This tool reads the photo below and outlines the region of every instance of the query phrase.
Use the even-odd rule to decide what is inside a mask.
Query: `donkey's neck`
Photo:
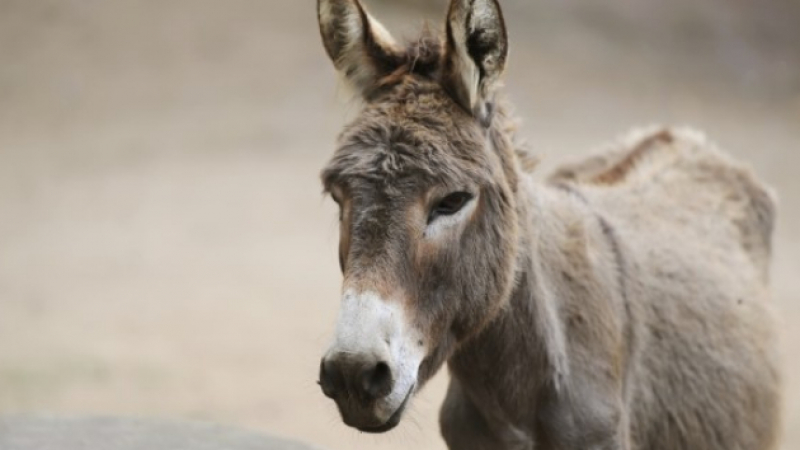
[[[520,250],[517,269],[517,282],[509,297],[505,308],[478,334],[462,345],[449,361],[452,375],[462,386],[473,402],[479,403],[483,410],[498,415],[511,423],[524,422],[531,411],[531,399],[536,399],[546,388],[558,390],[568,370],[565,339],[559,314],[559,306],[553,283],[553,267],[549,267],[549,258],[542,255],[551,255],[566,222],[575,219],[580,214],[569,214],[569,219],[555,209],[563,210],[563,201],[570,202],[569,195],[546,186],[533,186],[530,177],[522,176],[519,192]]]

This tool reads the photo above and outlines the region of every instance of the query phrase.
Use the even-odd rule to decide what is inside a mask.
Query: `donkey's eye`
[[[462,209],[473,197],[473,195],[467,192],[456,192],[448,195],[442,199],[434,206],[429,215],[428,222],[429,223],[438,218],[436,217],[453,215]]]

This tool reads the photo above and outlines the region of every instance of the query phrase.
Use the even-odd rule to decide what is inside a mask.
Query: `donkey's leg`
[[[445,400],[440,411],[440,425],[442,434],[450,450],[533,450],[533,443],[521,432],[507,426],[491,424],[477,406],[465,396],[457,380],[451,379]]]

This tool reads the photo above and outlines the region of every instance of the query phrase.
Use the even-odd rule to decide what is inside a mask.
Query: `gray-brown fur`
[[[447,361],[452,377],[440,418],[443,436],[451,449],[774,450],[780,423],[780,382],[769,302],[768,270],[775,205],[771,192],[746,169],[693,130],[665,128],[639,130],[581,162],[563,166],[543,184],[529,176],[530,162],[519,157],[505,108],[496,93],[507,50],[506,34],[496,0],[453,0],[442,40],[423,39],[404,50],[395,43],[393,60],[376,62],[374,77],[350,79],[365,101],[362,113],[343,131],[335,155],[322,174],[324,185],[342,207],[340,258],[346,284],[366,287],[400,303],[421,335],[426,354],[418,372],[417,390]],[[429,212],[439,199],[453,191],[475,192],[477,206],[464,223],[433,238],[427,236]],[[476,72],[462,76],[455,68],[468,66],[452,41],[476,42],[464,21],[472,14],[481,14],[480,48],[470,52]],[[320,4],[343,3],[357,6],[356,0],[320,0]],[[331,25],[321,16],[324,40]],[[360,407],[351,399],[342,409]],[[350,51],[360,51],[357,43],[348,43]]]

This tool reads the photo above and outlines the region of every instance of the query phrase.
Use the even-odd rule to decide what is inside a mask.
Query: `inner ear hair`
[[[358,0],[318,0],[318,15],[320,31],[325,49],[340,74],[357,93],[367,95],[376,85],[381,78],[394,70],[401,63],[402,53],[395,41],[383,25],[370,15]]]
[[[450,5],[446,25],[446,44],[442,75],[442,84],[460,104],[483,123],[491,122],[493,93],[500,83],[500,78],[504,70],[508,52],[508,40],[503,15],[497,0],[453,0]]]

